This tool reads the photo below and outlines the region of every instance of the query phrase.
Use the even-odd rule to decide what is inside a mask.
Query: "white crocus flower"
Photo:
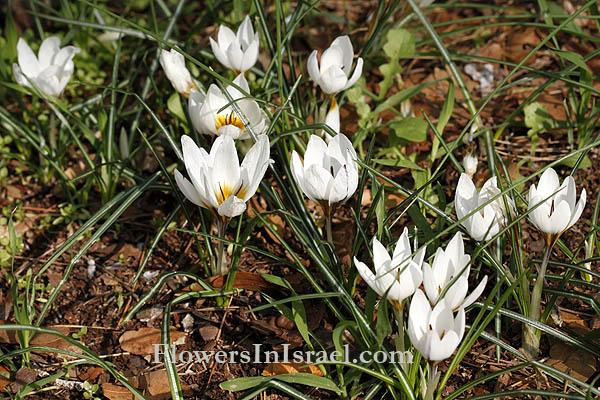
[[[353,73],[350,77],[354,54],[352,45],[349,37],[346,35],[338,37],[334,40],[328,49],[323,52],[320,61],[320,65],[317,59],[317,50],[314,50],[310,55],[307,62],[308,72],[312,80],[317,83],[326,94],[334,94],[347,89],[354,85],[362,74],[363,60],[359,57]]]
[[[257,62],[259,51],[259,34],[254,32],[249,16],[247,15],[238,29],[236,34],[228,27],[221,25],[219,29],[217,41],[209,37],[212,50],[218,61],[225,67],[242,73],[250,69]]]
[[[13,63],[13,72],[16,82],[22,86],[31,87],[33,85],[39,90],[49,96],[60,96],[68,83],[74,70],[73,57],[82,50],[74,46],[66,46],[60,49],[60,38],[53,36],[45,39],[41,44],[37,57],[23,38],[19,38],[17,45],[18,59],[18,63]]]
[[[429,300],[432,304],[436,304],[440,301],[440,297],[445,292],[444,299],[452,311],[462,308],[465,308],[471,304],[481,295],[487,282],[487,276],[485,276],[475,290],[467,297],[469,286],[468,280],[470,269],[469,263],[470,259],[469,255],[464,253],[464,246],[461,232],[457,232],[445,249],[437,248],[432,265],[424,263],[423,268],[423,284]]]
[[[490,239],[498,233],[503,225],[507,224],[507,214],[501,192],[497,185],[497,178],[493,177],[487,180],[478,194],[475,186],[469,175],[462,173],[459,179],[455,194],[455,207],[458,219],[461,220],[474,211],[474,213],[464,220],[461,224],[467,231],[472,238],[478,241],[485,241]],[[514,214],[514,204],[511,199],[507,199],[511,214]]]
[[[576,201],[576,191],[575,182],[572,176],[567,177],[561,185],[557,174],[551,167],[544,171],[539,181],[538,186],[532,185],[529,192],[529,197],[528,210],[531,210],[529,217],[530,222],[538,229],[546,234],[548,243],[553,243],[560,235],[560,234],[574,225],[580,217],[586,204],[586,192],[584,188],[578,201]]]
[[[174,49],[169,51],[162,49],[159,60],[162,67],[167,77],[176,91],[183,95],[184,97],[188,98],[192,89],[196,87],[188,70],[185,65],[185,57]]]
[[[465,314],[464,309],[460,309],[455,317],[451,307],[443,300],[437,303],[432,310],[429,302],[421,289],[418,289],[412,298],[409,312],[408,329],[408,333],[412,344],[428,361],[437,362],[445,359],[451,356],[458,346],[463,337],[465,329]]]
[[[204,134],[223,135],[229,136],[235,139],[248,139],[250,135],[241,117],[234,109],[227,97],[216,85],[212,84],[205,96],[195,90],[191,91],[188,107],[189,114],[193,125],[197,131]],[[261,109],[256,101],[245,98],[246,96],[230,84],[226,89],[229,94],[243,114],[246,121],[256,136],[264,133],[268,127],[269,120],[265,112]],[[241,73],[232,81],[249,94],[249,84]]]
[[[296,182],[304,193],[309,199],[322,205],[327,211],[333,204],[345,201],[353,195],[358,185],[358,166],[356,162],[357,156],[350,140],[344,134],[337,134],[326,144],[324,140],[316,135],[311,135],[304,157],[304,163],[302,162],[298,153],[293,151],[291,159],[291,172]]]
[[[326,113],[325,124],[329,126],[334,132],[339,133],[340,131],[340,115],[339,108],[335,99],[336,98],[332,98],[332,103],[330,108],[327,114]],[[328,140],[332,137],[327,133]]]
[[[384,247],[374,236],[373,241],[373,261],[375,268],[375,274],[363,263],[354,258],[354,261],[358,271],[367,284],[380,296],[387,296],[387,298],[396,308],[401,309],[404,299],[412,295],[422,282],[422,266],[425,255],[425,248],[421,249],[413,258],[408,233],[408,229],[405,228],[395,247],[392,258]]]
[[[469,152],[463,159],[463,166],[467,175],[472,178],[476,172],[477,171],[478,159],[473,153]]]
[[[206,208],[219,215],[224,220],[240,215],[246,210],[246,202],[256,191],[268,166],[273,161],[269,159],[270,153],[270,144],[266,135],[259,136],[256,142],[248,152],[240,165],[234,141],[230,136],[221,136],[216,139],[209,154],[203,149],[198,147],[190,136],[184,135],[181,140],[186,169],[191,181],[187,179],[176,169],[175,174],[176,182],[186,198],[198,206]]]

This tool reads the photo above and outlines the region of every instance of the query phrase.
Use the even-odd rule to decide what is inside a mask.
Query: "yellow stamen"
[[[220,184],[215,193],[216,199],[219,206],[232,195],[234,195],[242,199],[246,196],[246,188],[243,184],[237,189],[235,194],[232,187],[226,184]]]
[[[237,127],[241,130],[245,132],[246,130],[241,120],[235,112],[231,111],[232,112],[218,114],[215,119],[216,130],[218,131],[222,126],[229,125],[233,125]]]

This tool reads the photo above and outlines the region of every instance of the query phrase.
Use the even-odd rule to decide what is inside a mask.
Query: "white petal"
[[[211,150],[211,157],[215,157],[212,171],[213,183],[216,185],[214,189],[217,196],[221,190],[225,193],[227,187],[230,190],[236,190],[240,181],[240,166],[237,152],[234,141],[231,137],[225,136],[219,136],[215,141]]]
[[[254,37],[254,31],[250,19],[247,14],[243,21],[239,27],[237,31],[237,38],[241,45],[243,49],[248,48],[249,44],[253,41]]]
[[[313,81],[319,85],[321,81],[320,76],[319,67],[317,59],[317,54],[318,54],[316,50],[314,50],[310,55],[307,61],[307,69],[310,77]]]
[[[257,142],[253,146],[246,155],[241,165],[241,174],[246,190],[245,200],[251,197],[256,191],[270,163],[270,145],[268,137],[266,135],[262,135],[257,138]]]
[[[354,56],[353,47],[349,37],[345,35],[336,38],[332,43],[331,46],[337,46],[341,49],[342,53],[342,60],[343,70],[345,71],[346,75],[350,75],[350,70],[352,66],[352,61]]]
[[[218,211],[218,215],[225,216],[231,218],[241,215],[245,211],[246,207],[245,201],[237,197],[238,196],[231,195],[219,206]]]
[[[358,80],[361,76],[362,75],[363,63],[363,59],[359,57],[357,60],[357,62],[356,66],[352,75],[348,80],[343,89],[344,90],[346,90],[353,86]]]
[[[196,189],[193,184],[184,177],[182,175],[176,168],[174,172],[176,182],[178,186],[186,198],[198,206],[205,207],[206,209],[206,205],[203,202],[200,195]]]
[[[567,228],[568,229],[574,225],[577,222],[581,215],[586,204],[586,192],[585,187],[582,191],[580,198],[575,207],[574,211],[572,212],[572,216],[568,225]]]
[[[244,52],[244,55],[242,65],[240,71],[246,71],[253,67],[258,59],[259,51],[259,41],[253,40],[248,47]]]
[[[53,64],[54,59],[55,55],[59,52],[60,40],[57,36],[52,36],[46,38],[41,44],[38,54],[38,58],[41,71]]]
[[[221,47],[219,45],[214,39],[210,38],[209,39],[210,43],[213,53],[219,62],[225,67],[229,69],[233,68],[229,62],[229,61],[224,49]]]
[[[227,49],[226,53],[230,64],[232,69],[239,71],[243,70],[242,69],[244,54],[238,42],[234,40]]]
[[[193,126],[199,133],[204,133],[201,118],[200,119],[201,108],[204,101],[204,95],[200,92],[194,89],[192,89],[189,96],[188,103],[188,113]]]
[[[321,79],[320,85],[323,92],[327,94],[332,94],[337,93],[344,90],[345,86],[348,81],[347,77],[339,66],[332,66],[326,70],[326,72],[322,74]]]
[[[465,298],[463,302],[460,306],[460,308],[466,308],[478,299],[482,293],[487,283],[487,279],[488,279],[487,275],[486,275],[475,289]]]
[[[557,174],[553,168],[549,168],[545,170],[540,179],[537,188],[537,195],[543,199],[544,199],[552,195],[557,191],[560,186],[559,179]]]
[[[236,41],[236,36],[234,32],[227,26],[222,25],[219,27],[218,38],[217,37],[219,47],[225,52],[233,42]]]
[[[31,79],[37,77],[41,70],[38,59],[35,55],[30,47],[23,38],[19,38],[17,45],[18,63],[21,69],[22,73],[26,76]]]
[[[304,166],[305,170],[311,166],[316,165],[323,166],[323,161],[328,148],[327,144],[320,137],[316,135],[311,135],[310,137],[304,157]]]

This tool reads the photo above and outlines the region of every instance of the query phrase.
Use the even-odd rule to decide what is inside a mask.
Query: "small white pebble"
[[[188,313],[182,320],[181,322],[184,330],[185,332],[189,332],[193,329],[195,320],[192,314]]]
[[[145,281],[150,281],[155,278],[159,275],[159,271],[145,271],[142,276]]]
[[[91,259],[89,259],[88,262],[87,271],[87,275],[88,279],[93,279],[94,276],[96,271],[96,267],[95,260]]]

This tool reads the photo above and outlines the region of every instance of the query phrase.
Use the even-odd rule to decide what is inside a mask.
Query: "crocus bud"
[[[188,99],[190,92],[195,86],[190,73],[185,65],[185,57],[174,49],[169,51],[162,49],[160,56],[160,63],[167,77],[170,81],[175,90]]]
[[[463,166],[467,175],[472,178],[476,172],[477,170],[478,161],[477,157],[470,152],[466,154],[463,160]]]
[[[218,61],[225,67],[242,73],[250,69],[257,62],[259,51],[259,34],[254,32],[249,16],[247,15],[238,29],[236,34],[229,28],[223,25],[220,26],[217,41],[209,37],[212,50]]]
[[[332,103],[330,108],[327,114],[326,113],[325,124],[329,126],[334,132],[339,133],[340,131],[340,115],[339,108],[335,99],[336,98],[332,98]],[[330,139],[332,137],[328,135]]]
[[[375,274],[363,263],[354,258],[354,261],[358,271],[367,284],[380,296],[387,296],[387,299],[397,308],[401,308],[404,299],[412,295],[422,282],[422,266],[425,254],[425,248],[422,249],[412,258],[412,251],[408,235],[408,229],[405,228],[395,247],[392,258],[388,253],[384,246],[375,238],[373,238],[373,259],[375,270]]]
[[[41,43],[37,58],[24,39],[19,38],[17,45],[18,63],[13,63],[13,72],[16,82],[23,86],[30,87],[34,86],[43,93],[49,96],[60,96],[64,90],[74,70],[73,57],[82,50],[74,46],[59,47],[60,43],[60,39],[56,36],[52,36],[47,38]]]
[[[336,38],[332,43],[328,49],[324,51],[321,57],[320,64],[317,60],[317,49],[310,54],[307,64],[308,72],[312,80],[320,86],[324,93],[329,94],[334,94],[347,89],[354,85],[360,77],[362,73],[363,59],[359,57],[354,71],[350,77],[354,54],[350,39],[347,35]]]
[[[528,210],[531,210],[529,216],[529,220],[537,229],[546,234],[548,242],[552,244],[563,232],[573,226],[581,216],[586,203],[586,189],[582,190],[579,201],[576,201],[576,191],[575,182],[572,176],[567,177],[561,185],[559,181],[557,173],[551,168],[547,168],[540,178],[538,186],[532,185],[529,192]]]

